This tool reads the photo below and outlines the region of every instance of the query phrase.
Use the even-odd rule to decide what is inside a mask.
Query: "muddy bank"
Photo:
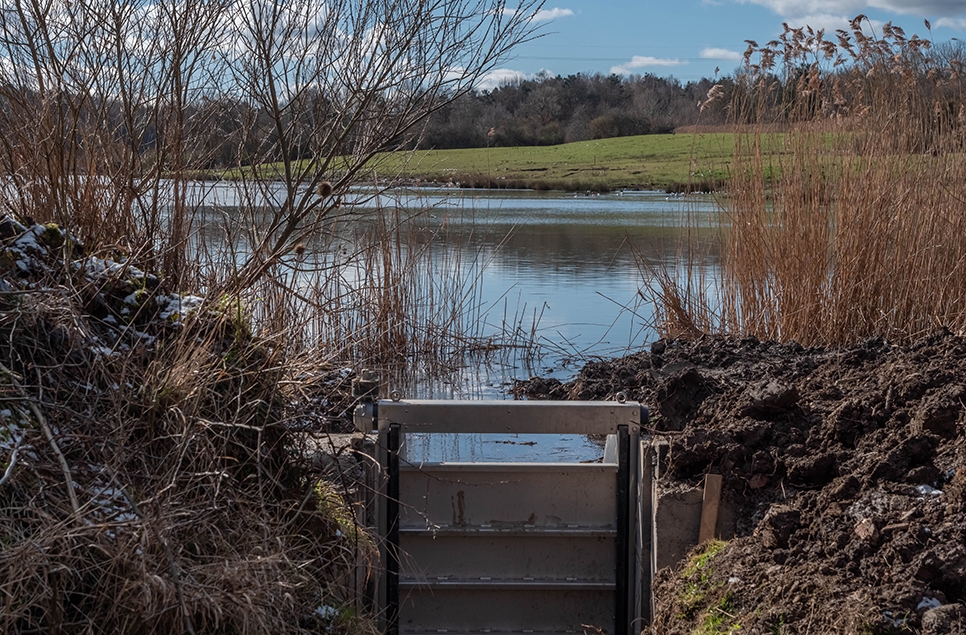
[[[668,479],[695,485],[709,472],[724,475],[724,495],[738,511],[737,537],[722,547],[659,575],[655,586],[657,611],[650,633],[774,633],[966,633],[966,460],[964,454],[966,379],[966,339],[941,331],[909,346],[897,346],[879,338],[834,351],[768,342],[706,338],[693,342],[656,342],[650,351],[619,359],[588,364],[571,383],[536,378],[516,385],[517,395],[553,399],[608,399],[620,392],[649,406],[653,431],[668,438],[670,445]]]

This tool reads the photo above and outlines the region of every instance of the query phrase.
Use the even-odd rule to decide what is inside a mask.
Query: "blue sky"
[[[966,0],[604,0],[560,0],[547,3],[538,17],[545,35],[516,49],[514,58],[509,60],[490,77],[490,86],[508,78],[532,76],[544,70],[553,74],[602,73],[672,75],[683,82],[713,76],[716,66],[725,74],[732,73],[739,64],[749,38],[763,44],[781,34],[783,21],[797,27],[806,23],[831,33],[838,28],[847,28],[848,20],[859,14],[866,14],[875,26],[891,21],[905,30],[908,37],[917,32],[921,37],[938,41],[954,38],[966,39]],[[932,34],[926,30],[923,19],[931,21]]]

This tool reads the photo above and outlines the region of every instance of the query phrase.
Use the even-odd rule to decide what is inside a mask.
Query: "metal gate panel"
[[[592,625],[610,635],[626,635],[640,615],[637,577],[641,550],[638,493],[641,419],[647,414],[638,404],[606,402],[488,402],[386,401],[360,409],[359,428],[378,431],[377,458],[384,471],[376,513],[381,535],[385,537],[383,577],[377,605],[384,611],[386,633],[584,633],[584,625]],[[613,435],[617,450],[603,463],[493,463],[425,462],[414,466],[403,459],[407,433],[592,434]]]
[[[492,577],[494,571],[513,572],[525,581],[550,579],[564,571],[575,580],[614,583],[615,530],[574,530],[554,532],[517,532],[495,531],[420,533],[401,532],[401,544],[406,546],[400,564],[400,576],[420,582]]]
[[[448,463],[417,466],[400,466],[400,528],[455,527],[503,528],[518,527],[579,527],[616,528],[616,498],[614,492],[617,466],[609,464]]]
[[[470,592],[462,588],[421,587],[405,591],[400,604],[399,631],[407,633],[440,632],[480,632],[486,630],[501,632],[563,633],[568,632],[584,633],[583,624],[593,625],[612,633],[614,621],[613,604],[614,588],[569,590],[559,587],[529,589],[513,588],[480,589]]]

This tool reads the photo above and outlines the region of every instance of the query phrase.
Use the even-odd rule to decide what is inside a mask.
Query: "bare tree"
[[[166,0],[150,5],[137,0],[6,0],[0,4],[0,171],[12,186],[8,211],[64,222],[101,242],[127,242],[153,256],[169,275],[181,279],[197,206],[192,206],[192,179],[231,143],[237,177],[255,216],[233,219],[249,233],[247,256],[232,276],[235,289],[252,285],[286,252],[318,231],[318,223],[338,209],[343,192],[376,165],[379,153],[404,147],[430,113],[465,94],[516,45],[536,35],[532,19],[542,2],[525,0],[511,6],[502,0],[290,0]],[[214,121],[233,121],[238,134],[219,136]]]
[[[513,46],[534,35],[530,20],[541,4],[527,1],[510,9],[502,0],[382,0],[374,2],[298,0],[286,4],[264,1],[236,6],[235,20],[240,36],[225,55],[235,84],[254,109],[268,114],[258,135],[264,141],[249,160],[252,165],[270,166],[268,174],[243,171],[244,176],[267,176],[286,185],[267,222],[250,223],[260,231],[251,237],[252,253],[237,277],[243,286],[255,281],[279,256],[317,231],[316,223],[339,207],[340,194],[369,170],[378,169],[377,154],[406,147],[429,114],[467,93],[478,79],[500,61]],[[315,194],[331,179],[334,196],[322,197]]]

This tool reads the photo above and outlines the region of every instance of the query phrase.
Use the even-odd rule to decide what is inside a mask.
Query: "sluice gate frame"
[[[356,427],[369,435],[363,451],[371,457],[366,515],[381,538],[381,565],[371,587],[371,598],[388,635],[439,633],[581,633],[596,629],[608,635],[629,635],[650,617],[652,461],[648,437],[641,434],[647,423],[647,410],[635,402],[581,402],[388,400],[363,404],[356,409]],[[405,450],[412,434],[468,434],[566,434],[607,436],[602,463],[409,461]]]

